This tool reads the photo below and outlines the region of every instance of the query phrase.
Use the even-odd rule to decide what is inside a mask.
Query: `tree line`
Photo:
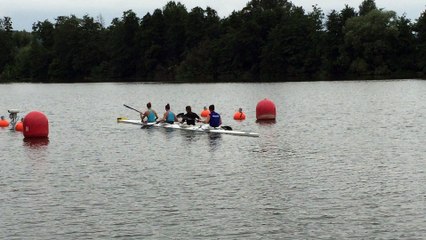
[[[131,81],[205,82],[210,81],[272,81],[410,77],[423,78],[426,74],[426,10],[413,22],[405,16],[398,16],[395,12],[378,8],[374,0],[364,0],[357,9],[346,5],[341,11],[333,10],[326,14],[316,5],[310,13],[286,0],[252,0],[241,10],[235,11],[227,17],[221,19],[214,9],[196,7],[189,11],[179,2],[169,2],[161,9],[157,9],[140,18],[131,10],[124,12],[122,17],[113,19],[108,27],[104,26],[102,19],[95,19],[87,15],[79,18],[74,15],[57,17],[53,23],[47,20],[35,22],[31,32],[13,30],[12,19],[7,17],[0,18],[0,82],[56,82]]]

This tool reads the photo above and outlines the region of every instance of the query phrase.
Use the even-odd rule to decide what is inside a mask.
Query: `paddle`
[[[125,104],[122,105],[137,112],[143,114],[142,112],[136,109]]]
[[[180,113],[175,116],[178,118],[183,118],[184,114],[185,113]]]
[[[122,105],[125,106],[125,107],[135,111],[141,114],[144,114],[142,112],[136,109],[125,104]],[[148,128],[152,126],[149,125],[144,125],[140,128]]]
[[[232,127],[228,126],[221,126],[222,129],[227,130],[231,130],[229,131],[233,130]]]

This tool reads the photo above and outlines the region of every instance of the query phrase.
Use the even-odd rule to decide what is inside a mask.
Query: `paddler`
[[[215,111],[215,107],[213,104],[209,106],[209,109],[210,113],[204,121],[201,122],[208,124],[206,123],[208,123],[210,127],[218,127],[222,124],[221,115],[216,112]]]
[[[202,116],[200,117],[206,118],[210,113],[210,112],[206,106],[204,106],[203,110],[200,115]]]
[[[181,123],[184,123],[186,120],[187,125],[195,125],[195,121],[197,120],[197,121],[201,119],[196,113],[192,112],[191,106],[186,106],[186,114],[183,115]]]
[[[238,112],[237,111],[234,115],[234,120],[244,120],[246,119],[246,115],[245,114],[242,110],[242,108],[240,108],[239,107]]]
[[[167,122],[166,123],[172,124],[176,121],[178,121],[175,114],[170,110],[170,106],[168,102],[165,106],[165,108],[166,112],[164,113],[163,118],[159,121],[163,122]]]
[[[156,122],[157,118],[158,120],[158,116],[156,112],[157,111],[152,110],[151,107],[151,102],[148,102],[146,106],[147,106],[147,111],[145,111],[142,115],[142,113],[140,114],[141,118],[141,121],[144,122],[144,118],[147,117],[147,122],[150,123]]]

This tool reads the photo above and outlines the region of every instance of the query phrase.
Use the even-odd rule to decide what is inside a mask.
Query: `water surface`
[[[423,239],[426,235],[426,185],[426,148],[424,144],[426,137],[426,82],[417,80],[398,81],[366,81],[236,84],[148,84],[128,83],[64,84],[12,84],[0,85],[0,114],[7,116],[7,109],[17,108],[22,111],[21,117],[33,110],[43,111],[49,119],[50,132],[48,144],[23,141],[22,134],[0,128],[0,239],[296,239]],[[191,105],[196,112],[200,112],[203,106],[213,103],[222,115],[224,124],[236,129],[261,133],[259,138],[202,134],[162,129],[141,129],[134,125],[116,124],[116,117],[138,118],[138,113],[123,107],[123,103],[142,109],[149,100],[160,114],[168,102],[176,113],[183,112],[186,105]],[[275,102],[278,116],[275,124],[255,124],[255,105],[266,97]],[[240,106],[247,114],[247,121],[237,122],[231,118]]]

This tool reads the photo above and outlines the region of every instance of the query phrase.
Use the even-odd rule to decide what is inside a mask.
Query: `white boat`
[[[188,131],[223,134],[235,135],[242,136],[259,137],[259,133],[232,130],[228,130],[225,128],[213,128],[208,125],[209,124],[197,125],[191,125],[176,123],[172,124],[166,123],[142,123],[141,120],[132,120],[124,118],[117,118],[117,122],[120,123],[124,123],[131,124],[140,125],[144,128],[153,127],[160,127],[165,128],[178,129]]]

